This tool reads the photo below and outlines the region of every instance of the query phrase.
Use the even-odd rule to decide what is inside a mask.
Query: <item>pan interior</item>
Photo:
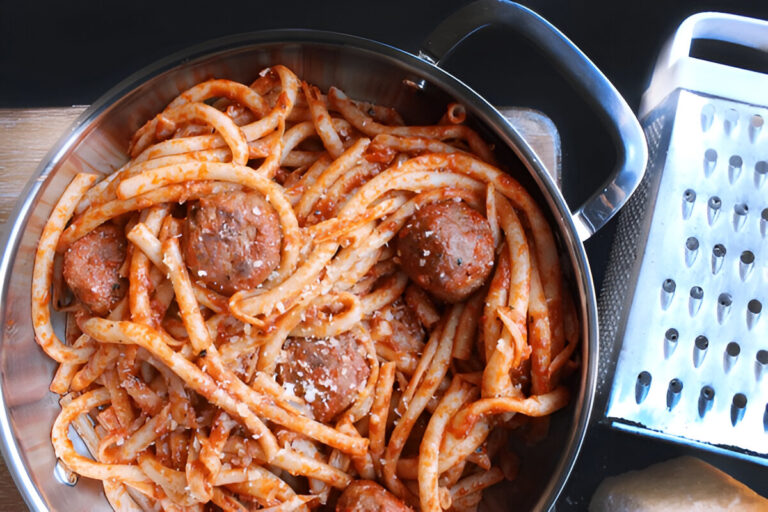
[[[151,71],[151,77],[123,94],[119,85],[106,100],[96,104],[76,130],[40,170],[47,178],[38,180],[28,187],[29,197],[18,212],[8,248],[16,253],[7,256],[4,281],[4,325],[1,360],[3,397],[7,414],[9,431],[5,432],[6,459],[32,509],[64,502],[72,510],[110,510],[98,482],[82,477],[73,489],[54,478],[55,457],[50,441],[50,429],[59,410],[57,396],[47,390],[56,367],[35,344],[30,318],[30,289],[34,253],[42,228],[64,187],[77,172],[110,172],[127,161],[126,146],[133,132],[185,89],[208,78],[228,78],[250,84],[265,67],[280,63],[292,69],[299,77],[326,90],[332,85],[339,86],[349,97],[395,107],[409,124],[433,124],[440,118],[447,104],[461,94],[470,115],[470,122],[495,149],[501,165],[532,192],[545,211],[562,210],[563,206],[541,190],[541,178],[535,179],[523,165],[500,128],[487,126],[482,100],[454,88],[461,83],[443,80],[426,64],[409,55],[381,45],[363,44],[353,38],[324,36],[319,41],[241,42],[221,48],[208,48],[206,56],[161,64]],[[509,502],[524,510],[551,504],[569,471],[586,425],[591,398],[590,371],[586,366],[573,377],[575,393],[570,407],[552,417],[551,431],[546,441],[522,455],[521,478],[512,484],[500,485],[487,494],[488,510],[507,510]],[[572,285],[582,320],[583,355],[596,346],[593,292],[581,245],[563,223],[562,212],[549,217],[566,257],[563,267]]]

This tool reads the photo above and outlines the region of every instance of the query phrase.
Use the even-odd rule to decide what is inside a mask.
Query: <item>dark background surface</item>
[[[0,107],[64,106],[90,103],[123,78],[162,57],[193,44],[228,34],[277,28],[312,28],[342,32],[375,39],[414,53],[439,21],[468,2],[460,0],[425,2],[396,0],[385,2],[300,2],[292,0],[209,2],[123,2],[112,4],[94,1],[44,2],[0,0]],[[609,140],[589,110],[533,47],[502,30],[490,29],[475,36],[446,63],[446,67],[495,104],[525,106],[540,109],[554,119],[562,137],[565,194],[570,204],[575,205],[605,179],[614,159]],[[637,111],[660,48],[683,19],[694,12],[717,10],[768,19],[768,1],[666,1],[578,0],[522,1],[569,36],[598,66]],[[558,504],[558,510],[583,510],[598,483],[605,477],[685,453],[696,453],[768,496],[768,468],[626,434],[597,425],[591,429],[570,482]],[[612,223],[586,243],[598,291],[615,227]],[[766,56],[747,52],[735,57],[741,64],[767,71]],[[696,49],[713,58],[719,58],[723,48],[710,48],[705,42]]]

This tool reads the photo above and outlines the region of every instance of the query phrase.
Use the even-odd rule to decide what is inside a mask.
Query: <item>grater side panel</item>
[[[619,214],[616,232],[598,300],[600,343],[600,356],[596,406],[597,410],[605,411],[608,391],[614,376],[616,362],[621,344],[626,316],[634,295],[634,288],[640,268],[650,226],[652,212],[670,138],[678,94],[673,92],[644,122],[644,130],[648,145],[649,157],[646,172],[638,188]]]
[[[650,201],[645,219],[652,218],[634,288],[630,306],[609,319],[623,340],[617,363],[606,416],[617,427],[743,456],[768,465],[768,326],[763,309],[768,303],[768,139],[761,131],[768,109],[680,90],[674,116],[667,154],[655,157],[664,163],[654,201]],[[604,302],[619,297],[606,295]],[[610,283],[615,291],[622,285]]]

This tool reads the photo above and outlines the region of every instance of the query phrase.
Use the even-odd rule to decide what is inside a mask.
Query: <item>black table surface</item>
[[[310,2],[292,0],[207,2],[177,2],[141,1],[112,3],[100,1],[42,2],[0,0],[0,107],[61,106],[90,103],[123,78],[162,57],[193,44],[229,34],[277,28],[311,28],[347,33],[377,40],[416,53],[424,39],[441,19],[466,4],[466,0],[421,1],[417,0]],[[572,204],[577,204],[605,179],[614,159],[609,140],[590,111],[533,47],[503,30],[489,29],[472,37],[448,62],[445,67],[495,104],[533,107],[553,118],[562,136],[565,197]],[[587,54],[624,96],[636,112],[662,45],[688,15],[702,11],[722,11],[768,19],[768,2],[725,0],[704,1],[522,0],[524,4],[548,19]],[[621,432],[596,424],[590,429],[575,470],[557,505],[557,510],[584,510],[602,478],[683,454],[694,454],[720,467],[768,497],[768,467]],[[585,243],[598,292],[615,229],[613,222]],[[763,53],[738,54],[746,66],[768,72],[768,60]],[[700,51],[715,59],[728,49],[703,45]]]

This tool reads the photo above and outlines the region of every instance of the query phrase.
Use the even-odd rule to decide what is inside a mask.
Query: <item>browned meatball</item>
[[[125,261],[127,245],[125,235],[121,229],[111,224],[103,224],[75,242],[65,251],[63,261],[63,277],[77,299],[91,310],[95,315],[106,316],[124,296],[128,288],[128,281],[119,275],[119,270]]]
[[[184,227],[183,248],[185,259],[193,279],[199,279],[209,287],[223,294],[230,295],[240,290],[252,289],[262,283],[278,265],[280,260],[281,234],[279,219],[273,208],[257,193],[232,192],[213,195],[202,199],[190,205]]]
[[[422,350],[425,333],[417,317],[402,299],[398,298],[390,304],[374,312],[370,320],[372,336],[376,342],[385,344],[397,352],[413,352]]]
[[[380,485],[370,480],[354,480],[340,496],[336,506],[336,512],[412,512],[411,508],[393,494]]]
[[[490,274],[494,259],[493,237],[487,220],[480,214],[462,202],[445,201],[430,204],[417,211],[400,231],[397,237],[397,254],[402,268],[413,281],[439,299],[452,303],[461,301],[481,287]]]
[[[312,409],[316,419],[326,423],[354,403],[368,378],[370,371],[365,359],[363,348],[351,333],[344,333],[335,337],[317,339],[301,338],[289,338],[284,346],[286,359],[278,367],[278,372],[284,386],[292,385],[297,396],[301,397]]]

